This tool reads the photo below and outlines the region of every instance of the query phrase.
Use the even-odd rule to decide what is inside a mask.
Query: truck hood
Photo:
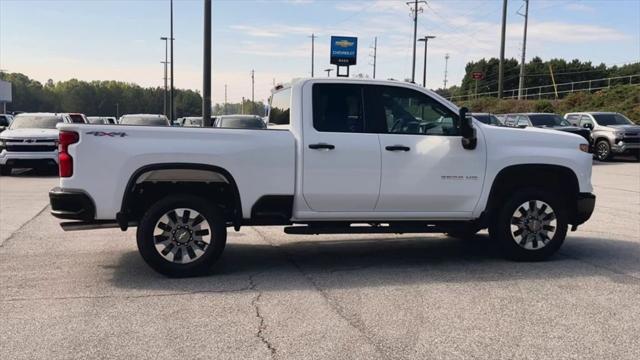
[[[635,125],[627,124],[625,125],[608,125],[607,127],[617,130],[622,130],[626,133],[640,133],[640,125]]]
[[[482,124],[482,130],[487,138],[488,143],[520,145],[529,146],[551,147],[560,148],[573,148],[577,149],[579,145],[586,142],[585,138],[575,133],[566,131],[558,131],[560,128],[540,128],[532,127],[522,128],[502,127],[490,126]]]
[[[57,129],[34,129],[23,129],[5,130],[0,134],[0,138],[7,140],[8,139],[58,139],[59,133]]]

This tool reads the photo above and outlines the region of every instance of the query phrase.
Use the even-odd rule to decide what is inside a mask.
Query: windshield
[[[220,127],[229,128],[240,128],[257,129],[261,129],[266,127],[264,121],[260,118],[253,118],[233,117],[228,118],[222,118],[220,121]]]
[[[607,126],[612,125],[625,125],[634,124],[629,119],[622,115],[615,113],[610,114],[593,114],[593,116],[599,125]]]
[[[41,116],[37,115],[19,115],[14,118],[11,124],[10,129],[25,129],[29,128],[44,129],[55,129],[57,123],[62,123],[62,118],[60,117],[44,115]]]
[[[528,115],[529,118],[533,126],[538,127],[545,127],[566,126],[572,126],[569,122],[558,115],[554,114],[540,114],[538,115]]]
[[[168,119],[163,116],[144,116],[126,115],[121,118],[120,124],[129,125],[134,125],[155,126],[169,126]]]

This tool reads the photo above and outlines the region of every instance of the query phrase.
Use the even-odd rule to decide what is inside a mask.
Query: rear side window
[[[270,108],[269,115],[269,123],[273,124],[282,125],[286,125],[290,124],[290,112],[291,92],[291,88],[287,88],[280,91],[276,92],[272,95]]]
[[[362,89],[360,85],[337,84],[315,84],[313,87],[313,125],[316,130],[322,132],[348,132],[357,133],[364,132],[364,119],[362,101]]]

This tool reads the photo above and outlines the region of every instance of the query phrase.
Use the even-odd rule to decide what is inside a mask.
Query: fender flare
[[[142,175],[151,171],[160,170],[179,170],[183,169],[194,170],[202,170],[220,174],[225,178],[232,189],[234,198],[234,209],[232,218],[232,222],[235,230],[239,230],[242,223],[242,205],[239,190],[234,178],[226,169],[213,165],[193,163],[157,163],[143,166],[134,171],[128,181],[123,194],[120,211],[116,215],[116,220],[123,231],[128,228],[128,205],[131,199],[137,181]]]

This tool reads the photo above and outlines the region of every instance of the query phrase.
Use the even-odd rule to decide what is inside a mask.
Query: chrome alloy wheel
[[[553,209],[545,202],[538,200],[530,200],[520,205],[512,215],[510,228],[512,239],[521,247],[528,250],[537,250],[545,247],[554,237],[557,227],[556,215]]]
[[[605,142],[601,141],[597,144],[596,152],[596,156],[598,160],[603,161],[607,159],[609,155],[609,146]]]
[[[202,214],[195,210],[187,208],[180,208],[170,210],[160,217],[154,229],[154,242],[156,251],[164,258],[168,261],[175,263],[184,264],[192,262],[201,257],[205,252],[211,241],[211,229],[210,225]]]

